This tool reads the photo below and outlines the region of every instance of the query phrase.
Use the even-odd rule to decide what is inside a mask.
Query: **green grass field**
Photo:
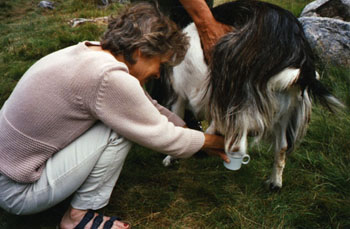
[[[288,157],[284,175],[284,185],[280,192],[270,192],[264,184],[270,174],[273,162],[273,155],[268,146],[250,148],[251,162],[236,172],[225,169],[218,158],[192,158],[181,161],[170,168],[164,168],[161,163],[164,155],[136,146],[130,152],[120,178],[116,186],[109,205],[104,210],[104,214],[117,215],[130,222],[134,228],[350,228],[350,114],[348,109],[339,114],[332,114],[315,104],[308,133],[301,145]],[[36,7],[39,1],[13,0],[0,0],[0,106],[6,100],[19,78],[35,61],[49,53],[84,40],[97,40],[106,27],[102,25],[86,24],[72,29],[68,23],[70,19],[81,17],[89,18],[116,14],[122,6],[116,3],[106,8],[98,8],[93,0],[56,0],[56,10],[46,10]],[[28,216],[14,216],[0,210],[0,229],[19,228],[55,228],[69,203],[68,199],[57,206],[40,214]],[[321,63],[318,69],[324,83],[346,104],[350,106],[350,69],[337,68],[326,63]],[[272,2],[290,10],[297,16],[309,1],[305,0],[289,0],[283,1],[273,0]],[[215,5],[226,1],[218,0]]]

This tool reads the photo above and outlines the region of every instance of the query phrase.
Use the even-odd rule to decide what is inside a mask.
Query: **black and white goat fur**
[[[220,133],[225,136],[225,152],[239,151],[246,154],[248,146],[248,136],[252,136],[257,143],[262,139],[268,139],[274,146],[275,156],[272,174],[268,182],[271,188],[282,188],[282,174],[285,166],[286,154],[292,152],[295,145],[305,136],[311,113],[311,96],[319,101],[328,108],[332,110],[343,105],[336,98],[332,96],[318,80],[314,65],[314,58],[299,21],[288,11],[271,4],[257,1],[238,1],[224,4],[212,9],[213,14],[216,20],[234,27],[234,31],[229,33],[220,39],[213,50],[211,65],[207,66],[203,54],[199,37],[194,23],[187,26],[184,30],[190,38],[190,46],[183,62],[169,71],[167,76],[171,83],[171,87],[177,95],[175,102],[171,104],[172,111],[183,117],[187,106],[199,121],[205,119],[211,121],[207,133]],[[172,161],[169,156],[162,161],[166,166]]]

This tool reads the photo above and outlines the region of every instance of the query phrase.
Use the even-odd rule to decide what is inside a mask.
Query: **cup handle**
[[[250,156],[248,154],[244,154],[246,155],[243,155],[242,160],[242,164],[248,164],[250,160]]]

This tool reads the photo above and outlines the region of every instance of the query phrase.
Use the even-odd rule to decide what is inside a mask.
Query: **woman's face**
[[[163,64],[169,61],[170,57],[170,55],[159,56],[155,56],[151,57],[145,56],[138,50],[136,50],[134,54],[134,58],[136,61],[136,63],[128,66],[130,74],[137,78],[143,86],[148,80],[152,78],[157,78],[157,80],[160,76],[160,70],[161,64]]]

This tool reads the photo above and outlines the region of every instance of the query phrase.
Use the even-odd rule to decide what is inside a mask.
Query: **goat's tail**
[[[316,102],[318,102],[323,106],[327,108],[330,111],[334,113],[343,110],[346,106],[341,102],[325,88],[325,86],[316,78],[310,78],[306,89],[307,89]]]

